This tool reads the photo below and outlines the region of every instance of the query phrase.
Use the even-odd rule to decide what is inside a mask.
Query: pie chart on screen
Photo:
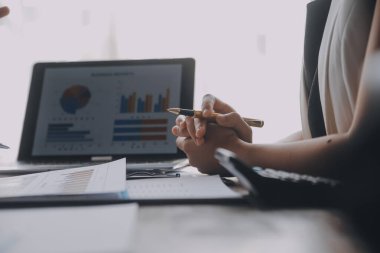
[[[91,97],[91,94],[89,90],[86,86],[76,84],[71,86],[65,90],[61,97],[60,102],[62,108],[65,112],[70,114],[74,114],[80,109],[84,108],[88,103]]]

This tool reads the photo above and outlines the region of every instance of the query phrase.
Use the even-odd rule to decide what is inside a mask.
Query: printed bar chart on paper
[[[107,163],[97,165],[39,173],[4,178],[0,178],[0,197],[16,197],[42,195],[62,195],[100,193],[105,193],[120,192],[125,190],[126,166],[126,158]]]

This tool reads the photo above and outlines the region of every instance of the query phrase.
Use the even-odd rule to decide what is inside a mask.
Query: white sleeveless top
[[[320,48],[318,63],[318,71],[320,98],[326,131],[326,134],[343,133],[348,131],[351,125],[355,108],[362,67],[368,40],[369,33],[373,14],[374,1],[368,0],[332,0],[331,5]],[[301,84],[301,114],[303,134],[304,138],[311,138],[308,121],[307,112],[307,104],[306,97],[304,93],[303,84]]]

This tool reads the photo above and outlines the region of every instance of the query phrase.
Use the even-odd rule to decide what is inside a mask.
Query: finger
[[[210,94],[206,94],[203,98],[202,102],[202,106],[203,116],[206,117],[210,117],[213,112],[224,113],[222,114],[233,112],[235,111],[232,107],[221,100]]]
[[[194,122],[194,118],[192,117],[186,117],[186,127],[188,132],[190,136],[196,144],[197,139],[196,138],[196,131]]]
[[[174,135],[178,137],[190,137],[190,136],[186,128],[185,129],[181,128],[178,126],[173,126],[172,129],[173,136]]]
[[[239,137],[240,138],[245,141],[250,142],[252,141],[252,130],[250,126],[243,120],[239,114],[235,112],[231,112],[231,113],[219,115],[216,117],[216,121],[218,125],[234,129]]]
[[[194,118],[194,122],[196,131],[196,137],[199,138],[203,138],[206,132],[206,130],[207,120],[203,119],[196,118],[195,120]]]
[[[176,140],[176,144],[179,149],[183,151],[186,155],[188,155],[187,151],[189,144],[189,142],[193,142],[191,138],[182,137],[178,137]],[[186,148],[187,146],[187,150]]]
[[[192,139],[191,138],[183,137],[178,137],[176,140],[176,144],[178,148],[187,154],[189,152],[190,152],[195,145]]]
[[[173,126],[172,129],[172,134],[178,137],[190,137],[189,132],[188,134],[187,130],[184,130],[182,129],[178,126]]]
[[[176,140],[176,144],[179,149],[183,151],[184,151],[184,142],[186,138],[187,137],[178,137]]]
[[[206,117],[210,117],[211,115],[214,111],[214,106],[216,99],[216,97],[210,94],[206,94],[205,96],[204,94],[202,101],[202,105],[201,107],[203,112],[203,116]]]
[[[176,119],[175,124],[176,122],[176,125],[172,127],[172,131],[173,135],[177,136],[178,137],[188,137],[190,136],[187,130],[186,123],[185,118],[186,120],[186,117],[182,115],[179,115]]]
[[[184,133],[184,132],[188,132],[187,131],[186,116],[182,115],[178,116],[176,120],[176,124],[179,128],[180,131]],[[188,136],[187,134],[186,136]]]
[[[203,144],[204,142],[204,138],[206,131],[206,125],[207,121],[203,119],[195,118],[194,121],[195,128],[196,132],[195,134],[197,141],[195,142],[199,145]]]
[[[4,6],[6,7],[0,7],[0,18],[4,17],[8,15],[10,11],[8,7]]]
[[[181,127],[181,124],[185,122],[185,116],[181,115],[179,115],[176,119],[175,123],[176,123],[177,126]],[[186,124],[185,125],[186,127]]]

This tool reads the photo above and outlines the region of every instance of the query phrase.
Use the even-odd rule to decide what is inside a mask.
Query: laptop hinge
[[[91,156],[91,161],[110,161],[112,160],[112,156],[93,156],[92,158]]]

